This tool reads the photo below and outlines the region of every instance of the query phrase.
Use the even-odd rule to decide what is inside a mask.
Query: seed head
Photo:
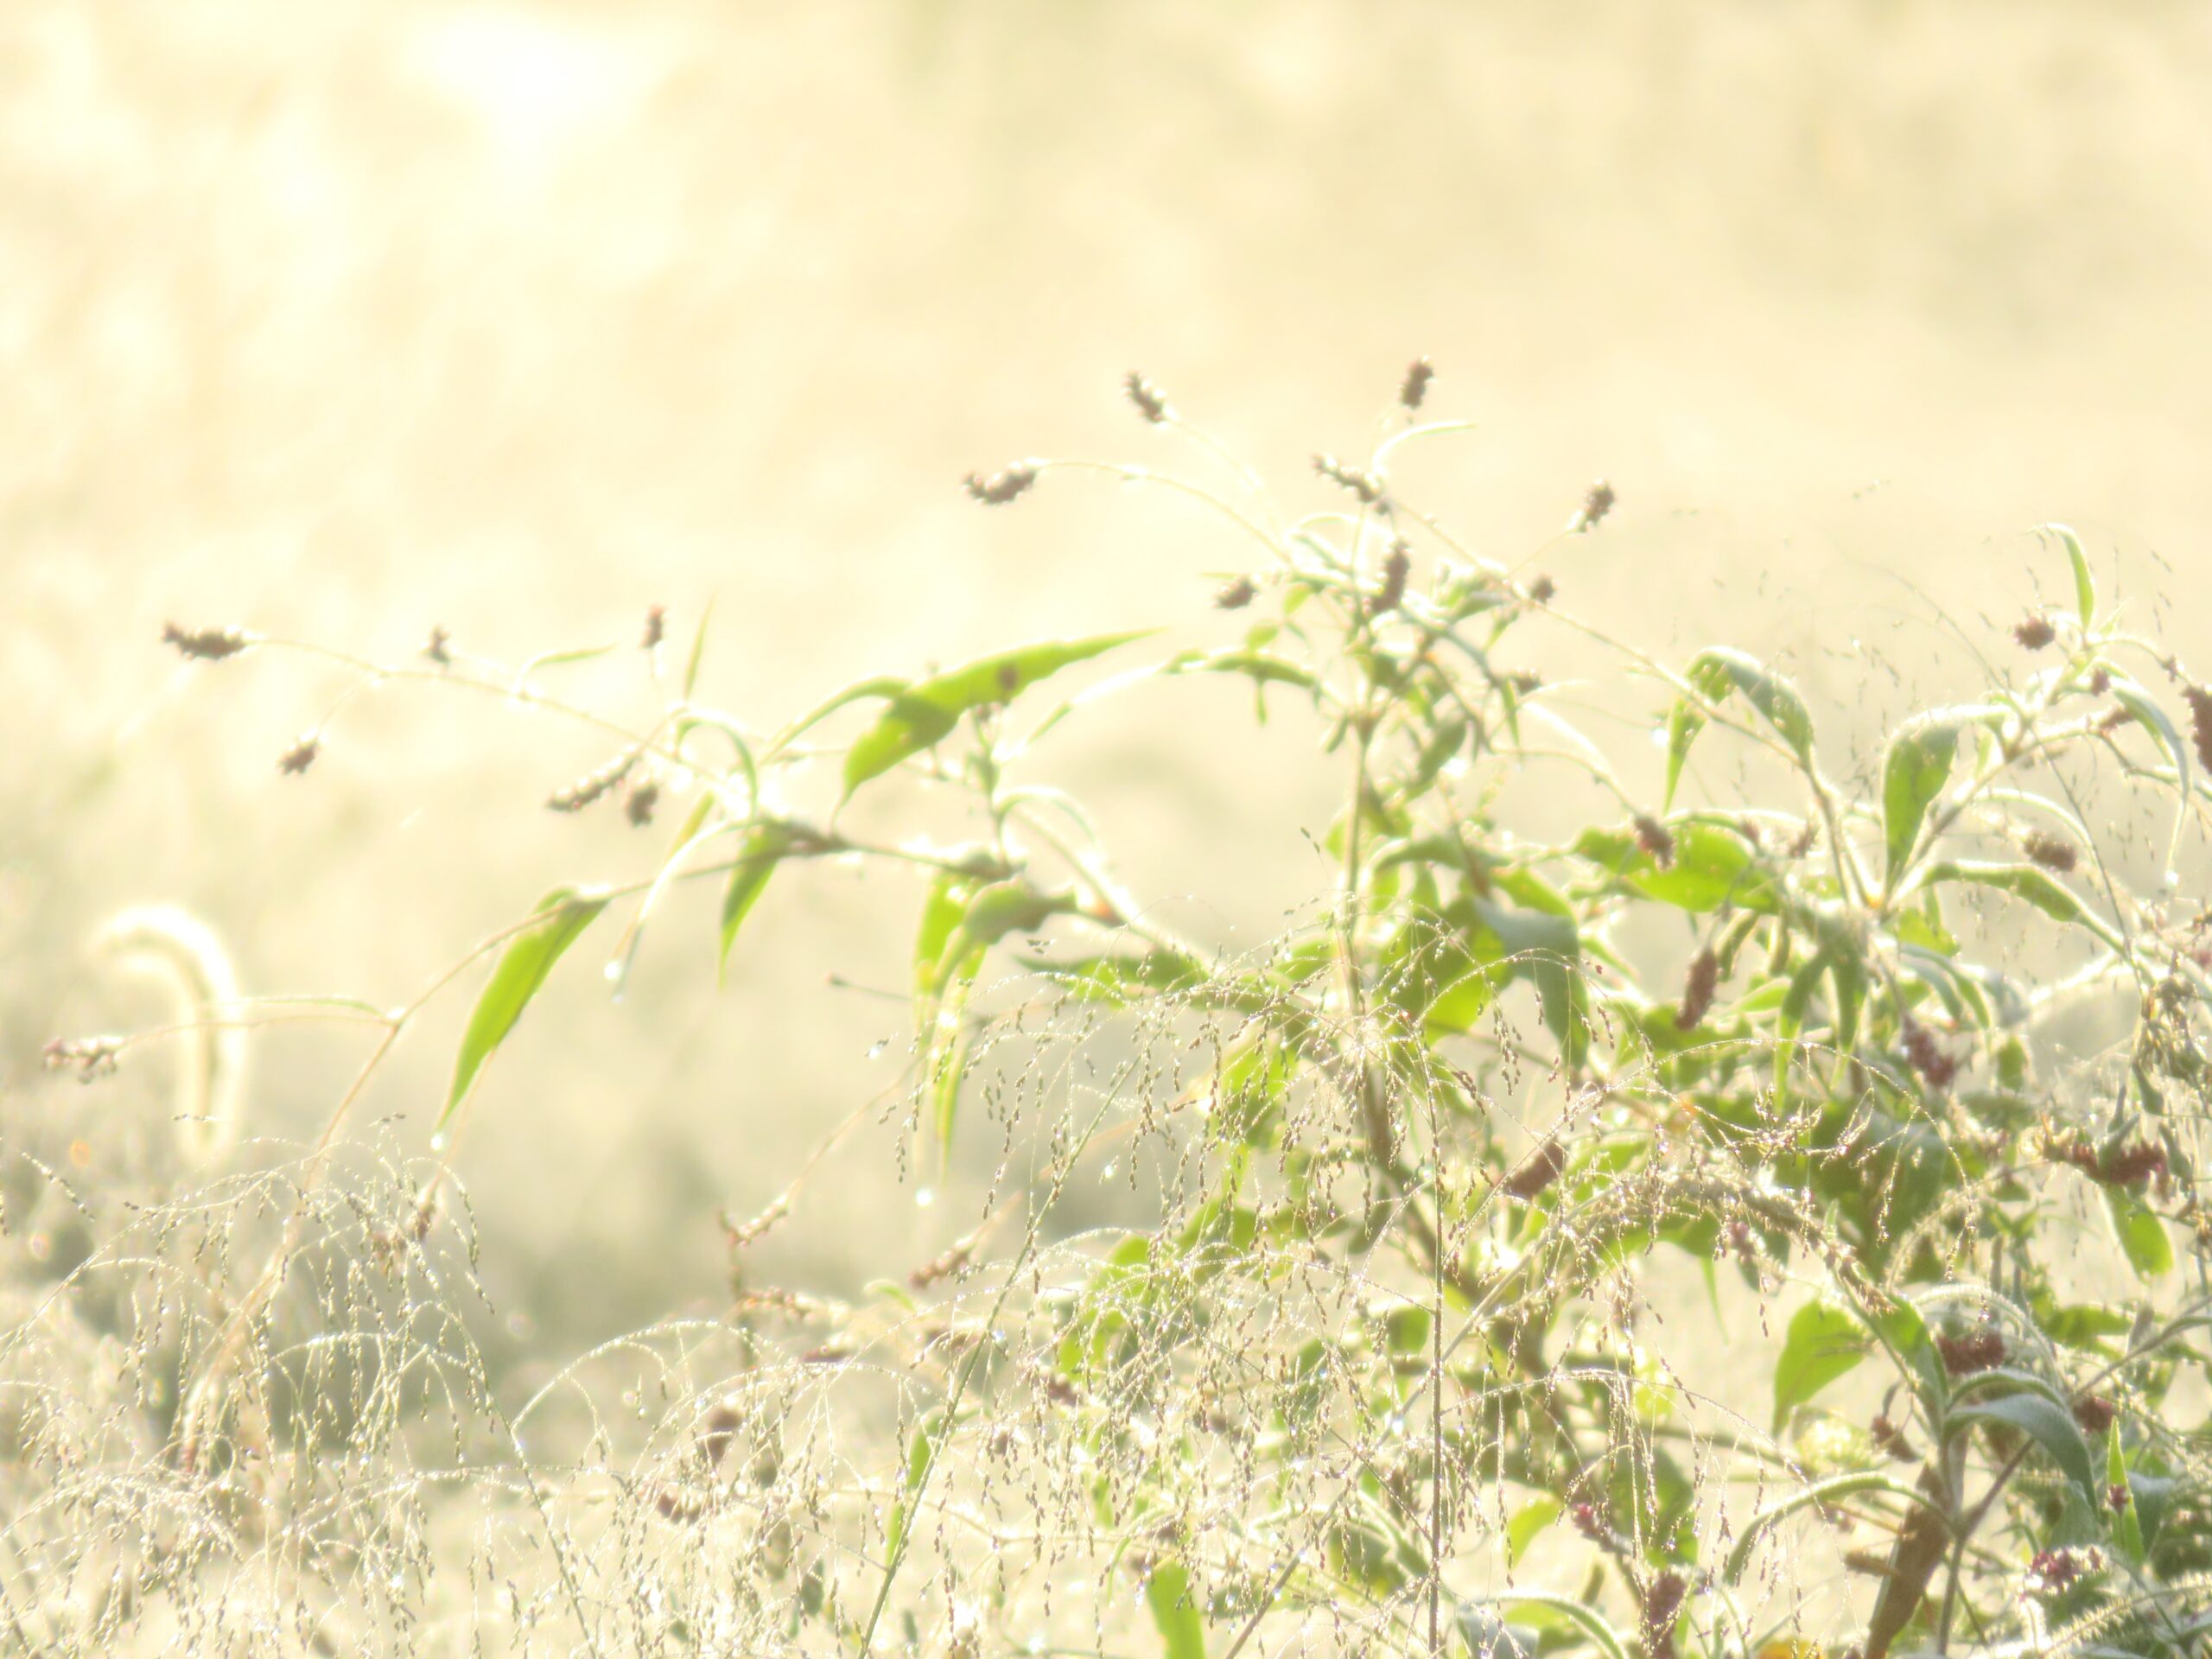
[[[2168,1167],[2164,1149],[2155,1142],[2142,1141],[2128,1147],[2113,1148],[2099,1158],[2092,1173],[2101,1184],[2116,1186],[2139,1187],[2156,1175],[2163,1175]]]
[[[709,1503],[703,1496],[670,1486],[662,1488],[655,1500],[656,1511],[664,1519],[677,1524],[687,1524],[700,1521],[708,1511]]]
[[[2062,837],[2038,830],[2029,832],[2023,840],[2023,849],[2032,861],[2042,868],[2063,874],[2073,871],[2077,864],[2077,850],[2072,843]]]
[[[1684,989],[1675,1020],[1676,1029],[1686,1032],[1696,1029],[1711,1008],[1718,985],[1719,964],[1715,952],[1708,947],[1694,958],[1688,971]]]
[[[1567,1158],[1563,1149],[1555,1141],[1548,1141],[1529,1155],[1503,1184],[1503,1189],[1510,1196],[1525,1201],[1534,1198],[1550,1187],[1563,1172]]]
[[[213,661],[221,659],[243,651],[250,642],[243,631],[227,627],[210,627],[189,631],[173,622],[165,623],[162,639],[188,658]]]
[[[649,777],[638,779],[628,790],[624,803],[626,819],[632,827],[645,827],[652,823],[661,791],[658,780]]]
[[[43,1063],[48,1070],[75,1069],[80,1082],[88,1084],[100,1077],[113,1074],[118,1068],[122,1039],[105,1035],[72,1039],[53,1039],[42,1050]]]
[[[664,641],[665,626],[665,606],[655,603],[647,610],[640,647],[648,651],[655,649]]]
[[[1382,587],[1369,598],[1368,614],[1371,619],[1395,610],[1403,600],[1410,568],[1409,549],[1402,540],[1394,544],[1384,562]]]
[[[1032,487],[1037,479],[1037,468],[1033,465],[1025,462],[1013,465],[988,478],[971,472],[963,482],[972,499],[987,505],[1001,505],[1011,502]]]
[[[1557,591],[1556,585],[1553,579],[1548,575],[1537,576],[1528,587],[1528,598],[1536,604],[1548,604],[1554,596]]]
[[[1241,609],[1249,605],[1256,594],[1256,588],[1249,577],[1240,575],[1227,583],[1216,593],[1213,602],[1217,608],[1232,611]]]
[[[710,1466],[719,1465],[726,1453],[741,1421],[738,1413],[726,1403],[716,1407],[709,1414],[698,1439],[700,1451]]]
[[[1171,417],[1173,410],[1157,387],[1139,372],[1132,370],[1124,377],[1123,386],[1126,395],[1146,421],[1159,425]]]
[[[1955,1377],[1986,1370],[2002,1363],[2009,1351],[2003,1335],[1993,1328],[1982,1327],[1963,1335],[1938,1334],[1935,1343],[1947,1373]]]
[[[305,734],[280,758],[279,766],[280,772],[285,775],[300,775],[308,771],[318,756],[320,746],[319,734],[311,731]]]
[[[1435,370],[1430,359],[1425,356],[1415,359],[1408,366],[1402,383],[1399,396],[1400,404],[1408,411],[1417,411],[1422,407],[1428,388],[1435,375]]]
[[[1958,1062],[1941,1047],[1931,1032],[1916,1022],[1907,1025],[1904,1038],[1904,1046],[1907,1058],[1912,1067],[1936,1090],[1948,1088],[1956,1075]]]
[[[2047,617],[2038,612],[2030,614],[2015,626],[2012,631],[2014,638],[2020,645],[2030,651],[2040,651],[2052,643],[2056,637],[2056,630]]]
[[[421,655],[441,667],[449,666],[452,660],[448,647],[452,638],[449,632],[442,625],[433,625]]]
[[[2086,1433],[2094,1436],[2102,1436],[2107,1433],[2117,1414],[2115,1403],[2107,1396],[2089,1392],[2077,1398],[2073,1404],[2073,1414],[2077,1422]]]
[[[624,781],[639,760],[643,751],[633,748],[603,767],[576,780],[549,796],[546,804],[550,810],[567,813],[577,812],[606,796]]]
[[[2035,1560],[2029,1561],[2029,1588],[2048,1596],[2063,1590],[2082,1575],[2082,1557],[2070,1551],[2035,1551]]]
[[[1915,1460],[1919,1455],[1901,1428],[1884,1414],[1878,1414],[1870,1425],[1870,1436],[1875,1447],[1895,1461],[1908,1462]]]
[[[976,1240],[971,1236],[960,1241],[937,1257],[912,1270],[907,1281],[911,1287],[918,1290],[926,1288],[963,1270],[969,1264]]]
[[[1328,454],[1314,455],[1313,464],[1316,473],[1351,491],[1363,505],[1373,505],[1382,499],[1383,493],[1380,482],[1371,474]]]
[[[1641,1599],[1643,1644],[1647,1659],[1674,1659],[1674,1626],[1688,1588],[1688,1580],[1677,1572],[1662,1572],[1643,1587]]]
[[[1632,820],[1638,847],[1662,869],[1672,868],[1676,854],[1675,838],[1667,826],[1649,814],[1639,814]]]
[[[2195,750],[2200,765],[2212,772],[2212,690],[2201,685],[2190,685],[2184,689],[2183,695],[2190,705]]]
[[[1570,534],[1581,534],[1593,529],[1611,512],[1618,499],[1616,492],[1607,480],[1601,479],[1592,484],[1567,528]]]

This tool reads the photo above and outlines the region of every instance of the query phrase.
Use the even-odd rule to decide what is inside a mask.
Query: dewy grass
[[[2212,785],[2212,696],[2099,596],[2091,558],[2069,531],[2046,537],[2074,601],[1993,631],[1990,682],[1904,719],[1871,765],[1851,764],[1786,676],[1730,647],[1669,664],[1575,618],[1548,577],[1478,560],[1419,506],[1397,466],[1434,388],[1417,359],[1371,454],[1315,461],[1331,499],[1288,522],[1240,462],[1236,495],[1154,469],[1033,459],[967,482],[992,507],[1096,471],[1203,499],[1237,527],[1251,566],[1217,590],[1203,639],[1120,633],[1021,645],[925,677],[874,677],[788,722],[762,727],[701,697],[702,624],[677,671],[658,609],[639,644],[665,707],[641,730],[544,690],[555,657],[512,669],[464,652],[442,626],[416,661],[385,664],[233,627],[170,626],[167,642],[213,672],[251,672],[254,652],[313,652],[353,681],[281,767],[342,747],[353,692],[396,677],[534,705],[600,735],[606,764],[542,798],[568,814],[620,795],[631,823],[676,823],[623,885],[516,895],[515,920],[403,1004],[244,998],[224,969],[183,975],[184,1125],[94,1189],[47,1117],[9,1122],[0,1361],[0,1647],[25,1653],[1238,1655],[1379,1653],[1720,1659],[1930,1652],[2196,1654],[2212,1629],[2202,1115],[2212,914],[2177,868],[2200,855]],[[559,1041],[529,1007],[614,920],[618,982],[645,929],[698,893],[732,952],[755,905],[825,855],[903,868],[914,888],[910,1065],[890,1098],[914,1157],[986,1156],[982,1206],[931,1260],[893,1261],[858,1302],[763,1281],[753,1245],[807,1204],[810,1164],[761,1216],[728,1218],[732,1302],[512,1378],[490,1367],[462,1154],[483,1077],[507,1044]],[[1323,840],[1335,883],[1266,950],[1230,954],[1180,935],[1121,879],[1078,799],[1027,780],[1031,752],[1097,701],[1141,682],[1227,677],[1307,715],[1343,805]],[[238,1136],[224,1083],[259,1028],[302,1020],[365,1027],[361,1071],[312,1143],[284,1152]],[[353,1103],[424,1007],[475,996],[438,1123],[353,1129]],[[1567,640],[1632,670],[1660,747],[1594,742],[1542,670]],[[966,797],[970,840],[866,841],[840,824],[853,794],[899,798],[915,779]],[[49,1059],[89,1083],[135,1066],[155,1032],[57,1038]],[[1211,466],[1228,457],[1142,376],[1127,379],[1136,415]],[[1575,834],[1535,839],[1511,805],[1528,779],[1586,807]],[[2094,1054],[2052,1040],[2080,1004],[2130,1010],[2126,1035]],[[1075,1183],[1123,1188],[1120,1225],[1071,1224]],[[1632,534],[1599,483],[1565,534]],[[2165,868],[2145,872],[2126,814],[2159,811]],[[220,948],[175,917],[160,935],[205,969]]]

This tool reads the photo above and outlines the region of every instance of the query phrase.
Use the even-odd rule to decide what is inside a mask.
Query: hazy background
[[[437,624],[498,657],[634,638],[648,604],[666,604],[679,652],[710,594],[717,608],[702,692],[766,727],[844,682],[1041,636],[1180,619],[1211,638],[1210,590],[1247,552],[1184,503],[1060,477],[1008,512],[982,512],[956,480],[1027,453],[1182,462],[1117,399],[1116,378],[1137,365],[1308,506],[1312,450],[1362,449],[1408,357],[1435,358],[1434,408],[1482,426],[1407,463],[1404,487],[1490,555],[1514,560],[1554,532],[1593,475],[1620,489],[1616,519],[1546,563],[1576,607],[1676,654],[1724,632],[1799,672],[1827,718],[1835,760],[1901,692],[1862,698],[1850,652],[1864,639],[1916,690],[1942,696],[1954,667],[1900,574],[1958,611],[2008,620],[2052,572],[2024,527],[2063,517],[2134,589],[2164,588],[2172,642],[2212,669],[2202,537],[2212,505],[2212,13],[2196,6],[2047,3],[1033,3],[89,5],[16,0],[0,10],[0,974],[10,1112],[84,1126],[94,1172],[120,1113],[156,1113],[157,1065],[89,1092],[36,1072],[48,1035],[155,1019],[82,957],[85,936],[126,902],[179,901],[223,930],[253,991],[339,991],[394,1003],[556,881],[641,874],[669,834],[543,812],[544,793],[607,755],[574,731],[484,701],[395,690],[349,707],[305,779],[275,763],[345,686],[343,675],[269,653],[200,669],[157,645],[162,622],[232,623],[401,659]],[[488,1075],[459,1164],[486,1225],[486,1274],[501,1304],[562,1348],[721,1294],[720,1206],[763,1204],[827,1128],[893,1077],[904,1013],[823,977],[899,986],[916,887],[822,868],[778,879],[719,997],[710,987],[711,894],[672,904],[620,1007],[582,950]],[[1256,939],[1324,880],[1299,831],[1325,822],[1329,781],[1294,719],[1252,736],[1236,690],[1153,692],[1070,737],[1134,887],[1198,933]],[[792,1279],[833,1287],[932,1253],[963,1218],[893,1185],[882,1135],[825,1175],[770,1256]],[[345,1033],[299,1033],[260,1046],[249,1126],[275,1137],[312,1133],[361,1052]],[[447,1075],[467,986],[403,1046],[365,1108],[421,1146]],[[630,719],[654,707],[640,658],[560,682]]]

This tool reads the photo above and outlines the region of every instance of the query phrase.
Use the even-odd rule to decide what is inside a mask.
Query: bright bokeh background
[[[207,671],[158,647],[162,622],[229,623],[400,660],[439,622],[465,647],[504,658],[634,637],[648,604],[668,605],[678,651],[714,597],[705,692],[766,727],[847,681],[1046,635],[1166,620],[1217,635],[1206,595],[1249,552],[1187,505],[1062,478],[1003,514],[965,501],[957,478],[1030,452],[1200,466],[1135,421],[1114,386],[1136,365],[1307,507],[1313,449],[1362,450],[1409,356],[1437,360],[1433,406],[1482,429],[1407,463],[1407,491],[1500,559],[1540,549],[1600,473],[1624,502],[1603,532],[1545,556],[1576,608],[1674,655],[1725,634],[1789,664],[1828,715],[1839,766],[1882,711],[1964,674],[1929,607],[2005,620],[2052,577],[2025,527],[2063,517],[2209,670],[2202,528],[2212,520],[2212,16],[2195,6],[1982,0],[1686,3],[13,3],[0,11],[0,935],[6,1089],[47,1113],[155,1111],[152,1072],[88,1092],[36,1072],[48,1035],[150,1017],[81,957],[85,936],[126,902],[181,902],[224,931],[253,990],[333,990],[396,1002],[558,880],[634,876],[665,842],[538,804],[607,752],[569,729],[481,702],[396,690],[350,707],[306,779],[279,778],[275,760],[344,687],[337,672],[266,652]],[[504,1309],[558,1350],[721,1295],[720,1207],[764,1204],[830,1127],[895,1077],[902,1011],[823,977],[898,987],[918,892],[891,874],[779,878],[717,996],[706,894],[671,910],[620,1007],[575,963],[487,1078],[460,1162],[486,1228],[486,1274]],[[1325,880],[1301,832],[1325,823],[1330,780],[1294,719],[1253,735],[1231,689],[1141,699],[1072,736],[1065,774],[1089,782],[1135,886],[1198,933],[1255,941]],[[833,1287],[935,1251],[963,1218],[914,1201],[881,1131],[829,1166],[769,1255],[789,1277]],[[276,1138],[311,1135],[359,1056],[344,1033],[294,1033],[259,1046],[250,1123]],[[404,1046],[364,1109],[421,1142],[442,1091],[466,991]],[[561,682],[626,718],[649,718],[653,695],[637,657]]]

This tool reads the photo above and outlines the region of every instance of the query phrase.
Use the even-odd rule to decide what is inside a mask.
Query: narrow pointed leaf
[[[681,683],[681,694],[687,702],[693,696],[702,664],[715,601],[710,597],[702,609],[687,659]]]
[[[2088,631],[2094,620],[2095,594],[2094,581],[2087,556],[2076,533],[2072,528],[2063,524],[2051,523],[2041,527],[2056,537],[2065,550],[2070,563],[2079,616],[2085,632]]]
[[[1560,1498],[1543,1493],[1533,1498],[1516,1510],[1508,1522],[1506,1531],[1506,1558],[1509,1567],[1524,1559],[1537,1536],[1554,1522],[1563,1510]]]
[[[1783,1352],[1774,1371],[1773,1427],[1778,1433],[1796,1407],[1811,1401],[1821,1389],[1857,1366],[1864,1358],[1868,1340],[1861,1325],[1850,1313],[1831,1302],[1816,1300],[1800,1309],[1789,1324]]]
[[[1155,1566],[1146,1584],[1146,1600],[1154,1624],[1161,1637],[1165,1659],[1205,1659],[1204,1621],[1199,1609],[1191,1593],[1186,1569],[1178,1563],[1167,1562]]]
[[[1887,886],[1894,891],[1915,850],[1927,812],[1949,779],[1961,734],[1969,726],[2002,719],[2002,711],[1984,706],[1936,710],[1906,723],[1892,736],[1885,756],[1883,785]]]
[[[1708,704],[1719,705],[1732,693],[1740,692],[1782,738],[1802,766],[1811,766],[1815,734],[1808,709],[1796,689],[1755,658],[1737,650],[1716,646],[1701,652],[1686,669],[1683,678]],[[1690,745],[1708,720],[1707,715],[1687,698],[1677,702],[1669,717],[1666,785],[1662,805],[1670,806]]]
[[[1942,883],[1961,883],[2000,891],[2023,900],[2055,919],[2083,926],[2118,949],[2122,943],[2107,923],[2088,907],[2070,887],[2044,868],[2031,864],[1944,860],[1927,867],[1918,881],[1928,887]]]
[[[1141,637],[1145,630],[1035,645],[996,654],[906,685],[892,696],[884,711],[847,751],[842,785],[847,796],[870,779],[945,738],[969,710],[988,704],[1005,703],[1030,685],[1061,670]]]
[[[2104,1200],[2116,1238],[2133,1270],[2145,1280],[2160,1277],[2171,1271],[2176,1262],[2171,1239],[2161,1217],[2139,1200],[2116,1187],[2104,1188]]]
[[[462,1100],[487,1058],[507,1036],[557,960],[606,906],[608,896],[564,887],[553,891],[539,902],[534,921],[508,941],[472,1013],[460,1049],[448,1098],[438,1123],[442,1127]]]
[[[764,889],[779,861],[791,849],[794,840],[787,826],[764,821],[747,831],[725,887],[720,917],[717,964],[718,984],[726,975],[727,961],[741,926]]]
[[[1593,828],[1585,830],[1573,845],[1575,854],[1613,874],[1642,897],[1695,913],[1707,912],[1723,905],[1769,912],[1777,905],[1775,887],[1748,842],[1737,831],[1694,819],[1669,820],[1668,828],[1675,839],[1673,859],[1663,868],[1629,830]]]
[[[1955,1426],[1978,1423],[1999,1423],[2026,1433],[2032,1438],[2080,1492],[2094,1513],[2101,1500],[2089,1447],[2074,1417],[2054,1401],[2039,1393],[2022,1392],[1992,1400],[1979,1400],[1950,1408],[1946,1421]]]
[[[2139,723],[2152,730],[2176,764],[2180,792],[2185,799],[2190,787],[2190,747],[2163,709],[2134,682],[2114,677],[2111,688],[2113,696],[2131,711]]]

